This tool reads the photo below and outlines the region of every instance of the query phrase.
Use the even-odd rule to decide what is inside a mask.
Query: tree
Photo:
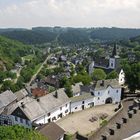
[[[132,64],[127,64],[122,67],[124,67],[125,77],[126,84],[128,84],[128,87],[130,91],[135,93],[136,88],[137,89],[140,89],[140,63],[136,63]]]
[[[0,71],[0,82],[1,84],[6,77],[6,74],[4,72]]]
[[[44,136],[43,136],[37,132],[23,127],[16,125],[14,126],[0,126],[0,139],[3,140],[28,140],[26,139],[31,140],[46,140],[48,139]]]
[[[106,72],[105,74],[104,70],[100,69],[95,69],[93,72],[92,76],[93,80],[97,81],[98,80],[102,80],[106,78]]]
[[[76,83],[81,82],[85,85],[89,85],[92,80],[90,76],[89,76],[87,72],[83,71],[84,72],[79,73],[75,76],[73,76],[73,78],[71,79],[73,79],[72,83]]]
[[[106,78],[107,79],[116,79],[118,77],[118,73],[114,70],[108,74]]]
[[[72,91],[72,87],[70,82],[68,80],[64,86],[65,90],[65,91],[68,97],[72,97],[73,96]]]

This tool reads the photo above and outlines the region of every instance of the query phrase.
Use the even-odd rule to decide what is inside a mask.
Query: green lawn
[[[35,70],[34,68],[33,74],[35,74],[38,70],[40,68],[41,64],[37,64],[39,65],[36,65]]]
[[[32,60],[34,56],[34,54],[32,54],[22,57],[26,60]]]

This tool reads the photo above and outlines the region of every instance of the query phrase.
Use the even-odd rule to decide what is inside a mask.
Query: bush
[[[102,120],[102,123],[101,121],[100,126],[104,126],[109,122],[106,120]]]

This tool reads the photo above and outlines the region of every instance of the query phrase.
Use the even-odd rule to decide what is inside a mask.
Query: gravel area
[[[103,105],[94,107],[89,109],[83,110],[85,111],[76,112],[67,116],[60,120],[56,122],[60,127],[61,127],[67,132],[71,134],[73,134],[78,131],[80,135],[85,135],[85,136],[91,133],[92,132],[96,131],[100,126],[100,122],[102,121],[97,118],[103,114],[107,114],[109,118],[110,117],[113,116],[114,112],[114,110],[117,106],[118,105],[106,104],[108,105]],[[97,120],[95,122],[93,118],[96,118]]]

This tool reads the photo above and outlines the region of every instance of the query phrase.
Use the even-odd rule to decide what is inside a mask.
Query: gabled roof
[[[48,124],[46,124],[38,128],[37,131],[40,131],[38,132],[45,136],[50,140],[58,140],[64,135],[65,131],[60,127],[56,124],[52,122]]]
[[[72,90],[73,94],[78,93],[81,91],[81,86],[83,85],[82,82],[78,82],[80,83],[76,83],[75,85],[72,85]]]
[[[95,62],[95,67],[98,67],[96,66],[101,67],[99,66],[107,68],[109,67],[109,59],[103,58],[97,58],[99,59],[96,58],[94,62]]]
[[[90,93],[86,93],[75,97],[70,98],[72,103],[80,101],[83,101],[87,99],[91,99],[95,97]]]
[[[48,94],[48,91],[44,89],[40,88],[36,87],[38,88],[31,89],[32,95],[35,97],[40,97],[45,95]]]
[[[28,92],[24,89],[22,89],[16,92],[15,93],[16,96],[18,101],[19,101],[28,95]]]
[[[64,105],[70,101],[71,100],[67,97],[66,93],[65,93],[63,88],[62,88],[58,90],[46,95],[39,98],[37,100],[30,97],[27,97],[22,100],[19,102],[18,103],[20,107],[22,110],[31,121],[33,121],[46,114],[47,113],[48,113],[63,105]],[[57,93],[57,97],[56,95]]]
[[[8,90],[0,94],[0,109],[5,107],[9,105],[11,103],[17,99],[16,95],[14,95],[14,93],[12,91]]]
[[[108,80],[98,80],[94,86],[94,90],[103,90],[108,88],[108,86],[111,86],[113,88],[121,88],[117,79],[110,79]]]

